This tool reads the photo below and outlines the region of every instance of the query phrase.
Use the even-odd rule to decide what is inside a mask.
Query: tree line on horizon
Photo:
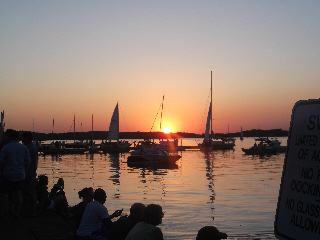
[[[34,140],[40,140],[44,141],[49,140],[92,140],[106,140],[108,136],[108,131],[90,131],[88,132],[78,132],[56,133],[39,133],[37,132],[33,133],[34,137]],[[192,138],[204,138],[204,134],[200,134],[183,132],[172,133],[154,132],[141,132],[119,132],[119,139],[169,139]],[[288,137],[288,130],[276,129],[267,130],[255,129],[249,130],[243,131],[244,138],[249,137]],[[225,134],[221,133],[215,133],[215,136],[220,137],[240,137],[240,131],[235,133],[229,133]],[[20,131],[21,135],[24,131]]]

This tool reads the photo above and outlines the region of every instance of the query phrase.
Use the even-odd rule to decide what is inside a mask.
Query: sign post
[[[282,176],[274,227],[275,236],[279,239],[320,239],[320,99],[315,100],[303,100],[296,103],[293,109],[287,147]]]

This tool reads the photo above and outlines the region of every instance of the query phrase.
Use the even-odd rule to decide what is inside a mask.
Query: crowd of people
[[[164,240],[162,230],[158,227],[162,222],[164,214],[161,206],[156,204],[150,204],[146,206],[141,203],[135,203],[131,206],[129,215],[122,215],[123,209],[114,211],[111,215],[104,205],[107,198],[106,192],[100,188],[94,189],[90,187],[85,188],[78,192],[79,197],[83,201],[72,207],[69,206],[64,189],[64,179],[60,177],[49,193],[48,186],[48,178],[45,174],[37,176],[37,169],[38,159],[37,150],[33,143],[32,132],[24,132],[22,136],[22,145],[19,141],[19,132],[12,130],[6,130],[6,138],[0,143],[0,216],[4,213],[7,200],[8,198],[8,209],[15,219],[19,219],[22,204],[25,204],[28,214],[34,218],[38,213],[47,209],[55,210],[58,214],[74,221],[76,230],[75,235],[75,240],[91,240],[95,239],[106,240]],[[213,226],[206,226],[199,230],[196,240],[204,240],[227,239],[227,234],[221,232]],[[115,222],[112,220],[118,218]]]

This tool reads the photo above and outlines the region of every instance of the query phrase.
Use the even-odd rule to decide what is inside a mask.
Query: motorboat
[[[262,147],[257,146],[253,146],[249,148],[242,148],[242,150],[245,154],[250,155],[269,155],[276,154],[276,150],[274,148]]]
[[[215,138],[213,139],[209,139],[208,141],[204,141],[197,146],[199,146],[201,151],[219,150],[229,150],[234,148],[235,144],[235,140],[233,139]]]
[[[280,141],[277,139],[270,139],[270,141],[267,137],[267,147],[270,147],[276,150],[276,153],[282,153],[286,152],[287,146],[282,146]]]
[[[165,151],[153,147],[149,147],[143,146],[140,149],[134,150],[130,152],[130,156],[128,156],[128,162],[175,162],[181,158],[181,156],[175,153],[169,153]]]
[[[287,148],[286,146],[282,146],[280,141],[277,139],[261,138],[260,143],[258,144],[255,143],[254,146],[253,146],[249,148],[242,148],[242,150],[245,154],[252,155],[266,155],[270,154],[284,153],[285,152]]]

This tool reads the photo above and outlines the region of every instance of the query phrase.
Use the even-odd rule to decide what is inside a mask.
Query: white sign
[[[312,100],[298,101],[295,105],[293,109],[288,140],[287,149],[282,175],[281,183],[275,220],[274,230],[275,234],[278,239],[320,239],[320,99]]]

